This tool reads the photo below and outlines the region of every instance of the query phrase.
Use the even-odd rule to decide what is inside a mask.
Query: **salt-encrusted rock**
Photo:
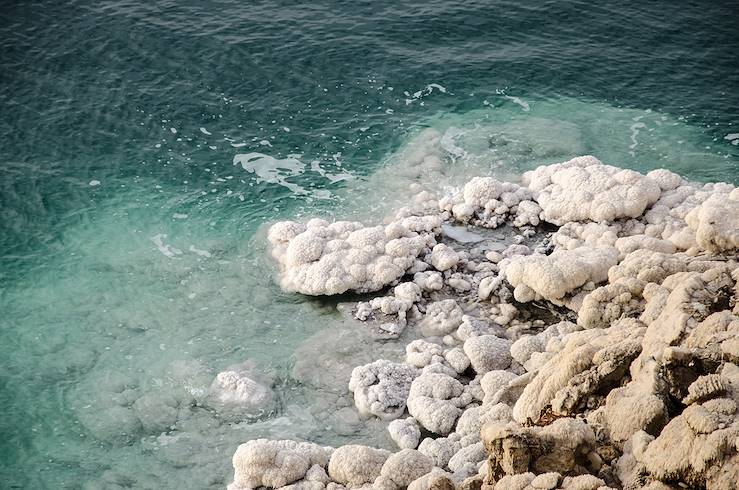
[[[384,315],[393,316],[397,316],[397,321],[387,322],[379,326],[380,330],[392,337],[396,337],[401,334],[407,323],[407,317],[409,312],[418,315],[418,310],[413,305],[421,299],[421,288],[416,284],[412,282],[406,282],[400,284],[393,289],[393,296],[389,296],[373,298],[368,302],[359,302],[356,309],[355,318],[365,321],[378,312]]]
[[[323,490],[327,487],[323,483],[314,481],[302,480],[293,484],[282,487],[281,486],[281,490]],[[232,488],[227,488],[227,490],[232,490]]]
[[[381,475],[381,469],[391,453],[388,451],[360,445],[345,445],[336,449],[331,456],[328,466],[328,473],[332,480],[347,486],[356,487],[365,484],[374,482],[377,477]]]
[[[687,214],[685,219],[690,228],[695,231],[696,241],[700,248],[712,252],[721,252],[739,249],[739,190],[735,189],[728,196],[723,194],[715,194]]]
[[[570,333],[581,329],[582,328],[572,322],[564,321],[547,327],[544,331],[534,335],[524,335],[514,342],[510,348],[511,355],[513,359],[530,371],[539,366],[529,366],[529,362],[533,355],[546,351],[549,342],[553,339],[560,340]],[[552,355],[562,347],[557,344],[553,344],[550,351]],[[547,361],[551,356],[545,356],[542,363]]]
[[[558,473],[552,472],[539,475],[529,472],[515,475],[507,475],[500,479],[495,485],[493,490],[554,490],[558,489],[569,490],[613,490],[612,487],[608,487],[603,480],[592,475],[582,475],[571,477],[563,477]],[[667,490],[665,489],[652,489],[650,486],[650,490]]]
[[[631,315],[635,316],[644,309],[644,300],[642,294],[646,283],[638,279],[626,277],[621,279],[614,283],[602,286],[587,294],[584,298],[578,314],[577,324],[585,328],[604,328],[616,321]]]
[[[736,416],[737,406],[733,400],[726,398],[717,398],[701,404],[693,404],[686,408],[681,415],[669,422],[656,439],[649,443],[643,451],[635,452],[636,459],[644,464],[648,473],[655,478],[665,481],[677,481],[694,487],[703,488],[727,489],[736,488],[736,484],[739,480],[739,458],[737,458],[737,437],[739,437],[739,420]]]
[[[449,213],[456,220],[463,223],[470,223],[487,228],[495,228],[501,225],[513,214],[516,226],[522,226],[528,223],[538,223],[538,204],[532,201],[530,191],[515,184],[506,182],[500,182],[490,177],[475,177],[468,182],[460,193],[442,198],[439,202],[440,209]],[[519,213],[519,207],[522,202],[525,203]]]
[[[426,341],[422,339],[418,339],[409,343],[406,347],[406,363],[416,367],[421,368],[436,363],[442,363],[445,359],[443,355],[443,348],[438,344]]]
[[[210,387],[209,404],[223,414],[231,413],[243,416],[256,416],[267,412],[273,407],[274,395],[271,388],[255,369],[252,363],[247,362],[230,368],[218,374]]]
[[[626,320],[607,329],[595,329],[573,332],[567,336],[564,348],[556,354],[541,368],[536,376],[526,387],[513,409],[514,419],[521,423],[529,421],[538,422],[547,407],[560,414],[568,414],[580,400],[588,394],[618,380],[613,378],[626,371],[630,363],[639,352],[637,348],[645,330],[638,322]],[[576,394],[575,398],[563,403],[565,399]],[[605,362],[609,363],[599,370],[599,365]],[[583,376],[576,376],[589,370],[593,370]]]
[[[440,435],[446,435],[451,432],[457,419],[462,414],[462,408],[472,401],[471,395],[464,390],[464,386],[458,381],[450,376],[444,374],[430,373],[424,373],[413,381],[407,403],[409,412],[425,429]]]
[[[269,229],[268,238],[272,246],[272,254],[280,268],[282,289],[313,295],[326,295],[339,294],[347,291],[366,292],[378,290],[400,279],[414,264],[419,255],[435,245],[435,235],[440,232],[441,220],[436,216],[404,218],[385,226],[365,227],[361,223],[341,221],[330,224],[324,220],[316,219],[308,221],[305,225],[290,221],[276,223]]]
[[[654,394],[645,387],[637,384],[632,385],[612,390],[606,398],[605,410],[604,414],[609,431],[610,438],[617,443],[621,443],[627,440],[636,432],[644,430],[651,434],[657,434],[668,421],[667,408],[662,398]]]
[[[619,279],[626,278],[631,278],[646,282],[660,283],[668,276],[678,272],[686,271],[689,263],[686,256],[678,255],[671,255],[649,250],[637,250],[627,255],[625,259],[608,271],[608,279],[611,284],[616,283]]]
[[[406,364],[396,363],[385,360],[379,360],[353,369],[348,389],[353,392],[355,404],[359,412],[364,415],[374,415],[383,419],[394,419],[402,415],[405,410],[407,399],[412,381],[420,374],[419,370]]]
[[[661,194],[660,186],[653,180],[633,171],[605,165],[591,155],[575,158],[564,163],[539,167],[535,170],[523,174],[523,181],[536,195],[536,199],[543,210],[542,214],[545,220],[558,225],[571,221],[613,221],[618,218],[630,217],[634,218],[640,216],[648,206],[657,201]]]
[[[462,348],[456,346],[455,348],[448,350],[444,355],[445,358],[450,367],[451,367],[458,373],[463,373],[470,365],[470,360],[465,353]]]
[[[421,432],[417,421],[412,417],[408,417],[404,419],[395,419],[388,424],[388,430],[391,437],[401,449],[415,449],[418,447],[421,437]]]
[[[314,464],[306,473],[305,480],[308,481],[321,483],[321,484],[325,485],[329,483],[330,479],[324,467],[317,464]]]
[[[499,390],[505,387],[508,383],[517,378],[517,375],[509,371],[503,370],[492,370],[486,373],[485,373],[481,380],[481,385],[486,400],[496,394]]]
[[[462,315],[462,321],[455,334],[456,337],[463,342],[472,337],[483,335],[494,335],[505,339],[506,334],[505,330],[499,325],[486,320],[468,315]]]
[[[655,181],[660,187],[662,191],[667,191],[675,189],[684,183],[683,178],[679,175],[666,169],[656,169],[647,173],[645,176]]]
[[[583,223],[579,222],[568,222],[559,228],[550,238],[552,244],[558,249],[572,250],[584,246],[591,247],[614,246],[619,237],[622,232],[622,225],[618,223],[602,222],[598,223],[588,222]]]
[[[590,427],[581,420],[568,418],[555,420],[551,425],[540,427],[523,427],[515,423],[490,423],[483,428],[481,436],[489,455],[488,466],[488,481],[496,481],[506,475],[512,475],[529,472],[542,473],[555,471],[565,473],[573,471],[578,467],[593,469],[591,453],[595,450],[595,435]]]
[[[460,436],[456,434],[451,434],[450,436],[437,438],[427,438],[423,439],[418,447],[419,451],[432,459],[434,465],[440,468],[445,468],[451,458],[461,447],[460,440]]]
[[[671,242],[641,234],[618,238],[614,245],[618,250],[622,258],[634,251],[639,250],[650,250],[656,252],[668,254],[674,254],[676,251],[676,246]]]
[[[514,296],[519,302],[525,302],[543,298],[553,302],[559,301],[577,288],[589,282],[598,283],[607,279],[609,268],[617,263],[618,253],[614,247],[604,247],[594,248],[582,247],[574,250],[559,250],[548,256],[534,255],[514,258],[505,267],[506,278],[515,289]]]
[[[448,245],[440,243],[440,244],[435,245],[427,259],[438,271],[445,271],[457,265],[459,261],[459,254],[450,247]]]
[[[438,467],[434,467],[430,472],[413,481],[408,487],[408,490],[455,490],[455,485],[452,479],[452,475]]]
[[[373,489],[378,490],[390,490],[403,489],[407,488],[410,483],[431,471],[433,467],[431,459],[427,456],[413,449],[405,449],[392,455],[387,459],[382,467],[380,475],[375,481],[373,485]]]
[[[476,465],[486,459],[487,453],[482,442],[478,442],[462,448],[449,460],[448,467],[451,471],[456,472],[460,470],[465,465],[469,463],[474,463]]]
[[[693,403],[700,402],[716,397],[726,392],[729,388],[729,383],[724,377],[719,374],[708,374],[700,377],[690,384],[688,391],[688,395],[681,401],[685,405],[689,405]]]
[[[446,299],[429,304],[426,309],[426,315],[420,323],[419,328],[421,332],[424,336],[442,336],[450,333],[457,329],[462,321],[463,311],[454,299]]]
[[[473,368],[478,374],[484,374],[489,371],[494,370],[506,369],[510,364],[512,359],[510,353],[511,341],[492,335],[482,335],[468,338],[464,344],[464,352],[468,357]]]
[[[261,487],[280,488],[304,478],[309,470],[313,465],[326,466],[332,453],[333,449],[320,446],[312,443],[283,440],[278,441],[263,439],[256,439],[240,445],[233,456],[234,481],[230,487],[234,490],[249,489]]]
[[[425,271],[423,272],[416,272],[413,279],[414,283],[418,285],[423,291],[437,291],[443,289],[443,277],[441,273],[437,271]]]
[[[725,264],[702,272],[687,272],[670,275],[659,287],[655,285],[650,290],[648,303],[641,318],[648,326],[643,342],[643,351],[639,358],[639,362],[632,368],[632,376],[651,369],[660,362],[666,347],[676,345],[704,319],[709,316],[716,303],[729,300],[735,284],[731,276],[731,266]]]

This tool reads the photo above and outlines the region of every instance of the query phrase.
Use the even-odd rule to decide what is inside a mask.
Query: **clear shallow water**
[[[0,339],[0,481],[8,488],[219,488],[229,480],[230,456],[238,443],[255,436],[302,437],[337,444],[356,439],[383,445],[382,437],[351,418],[343,392],[342,367],[398,352],[391,344],[358,349],[355,335],[325,335],[347,327],[332,305],[281,293],[274,284],[259,225],[266,221],[313,214],[369,216],[415,178],[450,185],[474,174],[514,175],[534,165],[591,152],[606,162],[642,170],[665,166],[693,179],[739,182],[739,147],[726,137],[739,132],[739,42],[735,25],[736,3],[674,2],[648,5],[518,2],[322,2],[304,6],[281,3],[108,1],[3,5],[0,21]],[[274,379],[279,402],[275,410],[257,422],[235,422],[189,402],[187,393],[208,385],[217,371],[249,359]],[[443,176],[417,176],[403,171],[402,149],[428,125],[443,131],[449,156]]]

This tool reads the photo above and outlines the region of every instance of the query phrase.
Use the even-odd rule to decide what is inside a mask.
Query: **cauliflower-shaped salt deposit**
[[[446,244],[441,243],[434,246],[431,253],[427,258],[427,261],[439,271],[445,271],[457,265],[460,259],[459,254]]]
[[[345,445],[336,449],[331,456],[328,467],[329,476],[334,481],[347,486],[360,486],[367,483],[372,483],[380,475],[383,465],[390,455],[389,451],[361,445]]]
[[[412,381],[420,374],[418,369],[407,364],[395,363],[385,360],[380,360],[358,367],[352,371],[348,389],[354,393],[355,404],[362,415],[374,415],[384,419],[394,419],[402,415],[405,410],[407,399]]]
[[[503,369],[509,367],[512,359],[510,353],[511,341],[492,335],[482,335],[468,338],[464,344],[464,352],[468,357],[473,368],[478,374],[484,374],[489,371]]]
[[[445,374],[435,373],[427,373],[420,376],[413,381],[408,399],[408,411],[425,429],[440,435],[447,435],[452,431],[457,419],[462,414],[462,408],[471,403],[472,399],[471,395],[464,390],[464,386],[457,380]]]
[[[618,262],[618,251],[612,247],[601,247],[595,248],[581,247],[573,250],[558,250],[548,256],[536,255],[512,258],[505,268],[506,278],[515,289],[514,296],[521,303],[543,298],[553,302],[559,301],[577,288],[589,282],[598,283],[607,279],[609,268]]]
[[[246,416],[254,416],[267,412],[272,406],[275,397],[270,387],[264,382],[256,371],[252,363],[247,362],[241,365],[235,366],[217,375],[211,386],[209,404],[222,413],[233,413]]]
[[[562,225],[570,221],[613,221],[619,218],[640,216],[646,208],[660,198],[661,188],[657,182],[636,172],[603,164],[593,156],[581,156],[563,163],[539,167],[535,170],[523,173],[523,181],[531,191],[536,192],[536,199],[543,210],[543,219],[554,224]]]
[[[456,220],[463,223],[469,223],[487,228],[495,228],[504,223],[509,216],[515,216],[516,226],[522,226],[528,223],[538,224],[539,206],[531,200],[531,194],[529,190],[513,183],[499,181],[490,177],[475,177],[465,184],[462,192],[442,198],[439,202],[440,208],[450,214]]]
[[[414,449],[404,449],[399,452],[392,455],[387,459],[382,467],[380,475],[375,481],[373,485],[373,490],[392,490],[405,489],[413,481],[428,473],[433,468],[433,464],[430,458]]]
[[[418,339],[409,343],[406,347],[406,362],[412,366],[423,368],[431,364],[444,362],[443,349],[440,345],[426,341],[422,339]]]
[[[331,455],[332,448],[327,448],[311,443],[286,440],[276,440],[258,439],[240,445],[233,456],[234,476],[234,481],[231,487],[236,490],[262,487],[279,488],[303,479],[310,468],[314,465],[325,467]]]
[[[715,194],[688,213],[685,219],[690,228],[695,231],[697,244],[701,249],[716,253],[739,249],[739,189],[734,189],[728,196],[724,194]]]
[[[416,449],[419,444],[421,436],[421,432],[417,421],[412,417],[408,417],[404,419],[395,419],[388,424],[388,431],[391,437],[401,449]]]
[[[426,309],[426,315],[419,325],[419,329],[424,336],[442,336],[450,333],[457,329],[462,322],[463,312],[461,308],[454,299],[446,299],[429,304]]]
[[[324,220],[312,219],[304,225],[289,221],[276,223],[269,229],[268,238],[272,246],[272,254],[280,268],[282,289],[310,295],[327,295],[340,294],[347,291],[365,292],[376,291],[397,281],[415,264],[418,256],[436,244],[434,236],[440,232],[441,220],[436,216],[404,218],[384,226],[366,227],[357,222],[338,221],[330,224]]]

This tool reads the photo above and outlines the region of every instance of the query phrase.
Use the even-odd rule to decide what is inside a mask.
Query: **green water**
[[[353,420],[344,395],[346,369],[371,359],[398,355],[397,345],[368,345],[327,301],[310,300],[278,291],[266,249],[262,223],[311,215],[372,217],[402,199],[410,180],[444,188],[481,172],[510,178],[533,166],[591,152],[607,163],[643,170],[665,166],[694,180],[739,182],[739,125],[739,41],[735,25],[736,3],[654,2],[648,5],[535,2],[323,2],[310,4],[210,2],[132,1],[7,3],[0,11],[0,404],[0,480],[2,488],[222,488],[230,479],[230,457],[237,444],[253,437],[297,437],[335,444],[356,441],[387,445],[380,426]],[[279,403],[259,420],[232,420],[197,400],[220,370],[248,359],[273,380]],[[426,126],[441,130],[448,155],[443,174],[418,176],[404,170],[402,152]],[[263,164],[259,173],[248,172],[241,164],[249,155]]]

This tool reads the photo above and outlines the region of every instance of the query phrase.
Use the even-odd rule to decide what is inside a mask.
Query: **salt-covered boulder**
[[[406,404],[412,381],[420,374],[419,370],[412,366],[401,363],[395,363],[385,360],[379,360],[353,369],[349,384],[349,390],[353,392],[356,407],[360,413],[366,416],[373,415],[387,420],[396,418],[402,415],[405,410]]]
[[[523,366],[527,371],[531,371],[538,367],[549,359],[555,353],[561,349],[560,341],[568,334],[581,329],[582,328],[572,322],[564,321],[549,326],[543,331],[533,335],[523,335],[512,344],[510,348],[510,353],[514,360]],[[536,358],[538,353],[543,353],[548,350],[549,355],[538,358],[532,361],[532,357]],[[547,350],[550,340],[552,344],[551,348]]]
[[[690,227],[695,233],[697,243],[700,248],[712,252],[721,252],[739,249],[739,189],[734,189],[728,196],[723,194],[715,194],[687,214],[685,220]]]
[[[582,247],[574,250],[559,250],[548,256],[534,255],[514,258],[505,267],[505,277],[514,288],[514,297],[521,302],[526,302],[542,298],[554,302],[561,301],[564,297],[579,287],[589,282],[596,283],[605,281],[608,276],[608,269],[618,262],[618,251],[612,247],[604,247],[594,248]]]
[[[435,373],[428,373],[420,376],[413,381],[408,399],[408,411],[425,429],[440,435],[447,435],[452,431],[457,419],[462,414],[462,408],[471,403],[472,399],[471,395],[464,390],[464,386],[457,380],[448,375]]]
[[[442,468],[446,468],[449,461],[458,450],[461,449],[460,436],[455,433],[451,433],[448,437],[430,438],[426,438],[422,440],[418,447],[419,451],[429,457],[433,462],[436,467]]]
[[[233,490],[250,489],[262,487],[279,488],[303,479],[310,468],[314,465],[325,467],[328,463],[333,449],[311,443],[286,440],[277,440],[257,439],[248,442],[239,446],[233,456],[234,482],[228,487]]]
[[[351,487],[355,487],[374,482],[380,475],[383,466],[391,453],[385,450],[361,445],[345,445],[336,449],[331,456],[328,466],[328,473],[333,481]]]
[[[489,371],[494,370],[507,369],[510,365],[512,359],[510,353],[511,341],[492,335],[482,335],[468,338],[464,344],[464,352],[468,357],[473,368],[478,374],[484,374]]]
[[[538,216],[540,209],[537,203],[531,200],[531,192],[527,189],[513,183],[499,181],[490,177],[475,177],[465,184],[461,192],[442,198],[439,202],[440,208],[448,213],[457,221],[464,223],[468,223],[487,228],[496,228],[513,216],[516,226],[522,226],[528,223],[538,224]]]
[[[633,278],[622,278],[616,282],[599,287],[586,295],[578,312],[577,324],[585,328],[604,328],[616,321],[631,315],[635,316],[643,310],[645,302],[642,295],[646,282]]]
[[[230,368],[218,374],[211,385],[208,404],[224,415],[234,414],[245,417],[262,415],[272,409],[274,404],[274,395],[266,379],[257,372],[253,363],[248,362]]]
[[[431,471],[433,467],[432,460],[427,456],[414,449],[405,449],[391,455],[385,462],[382,467],[380,475],[375,481],[373,485],[373,490],[390,490],[403,489],[407,488],[410,483]]]
[[[329,224],[326,220],[313,219],[304,224],[289,221],[276,223],[269,229],[268,238],[272,246],[272,255],[279,265],[283,289],[310,295],[328,295],[339,294],[347,291],[364,292],[376,291],[397,281],[414,265],[419,255],[435,245],[435,235],[440,232],[441,220],[436,216],[404,218],[384,226],[366,227],[358,222],[339,221]]]
[[[583,420],[568,418],[556,419],[552,424],[542,427],[523,427],[515,423],[490,423],[483,428],[481,436],[489,455],[488,464],[488,481],[496,481],[505,476],[531,472],[537,473],[558,472],[566,473],[581,468],[599,469],[594,467],[598,460],[593,457],[596,439],[593,431]]]
[[[661,194],[661,188],[657,182],[636,172],[603,164],[593,156],[584,156],[575,158],[564,163],[539,167],[533,171],[525,172],[522,180],[536,196],[536,200],[543,210],[543,217],[546,221],[559,225],[572,221],[613,221],[619,218],[634,217],[640,216],[648,206],[657,201]]]
[[[406,363],[417,368],[422,368],[432,364],[444,362],[443,348],[441,345],[421,339],[417,339],[406,345]]]
[[[724,398],[717,398],[701,404],[693,404],[686,408],[681,415],[669,422],[657,437],[640,450],[635,452],[636,459],[643,463],[648,473],[653,477],[666,482],[680,482],[684,485],[696,488],[733,489],[739,481],[739,458],[737,444],[739,436],[739,419],[736,415],[737,407],[735,400]]]
[[[418,447],[421,437],[421,432],[417,421],[412,417],[408,417],[404,419],[395,419],[388,424],[388,431],[391,437],[401,449],[415,449]]]
[[[556,354],[540,368],[534,379],[526,386],[513,409],[513,418],[522,424],[530,420],[537,423],[547,410],[559,415],[569,415],[591,393],[610,385],[617,385],[632,361],[640,352],[640,342],[644,334],[645,329],[641,323],[632,320],[622,322],[604,330],[596,329],[573,332],[566,337],[564,348]]]
[[[445,244],[441,243],[434,246],[431,253],[427,258],[430,263],[439,271],[445,271],[457,265],[460,258],[458,253],[452,248]]]
[[[418,326],[421,332],[425,336],[441,336],[446,335],[456,330],[462,322],[463,312],[461,308],[455,300],[451,299],[444,299],[446,300],[437,301],[428,305],[426,309],[426,314]]]
[[[408,490],[455,490],[456,486],[452,479],[452,475],[438,467],[434,467],[431,471],[415,480],[408,486]]]

